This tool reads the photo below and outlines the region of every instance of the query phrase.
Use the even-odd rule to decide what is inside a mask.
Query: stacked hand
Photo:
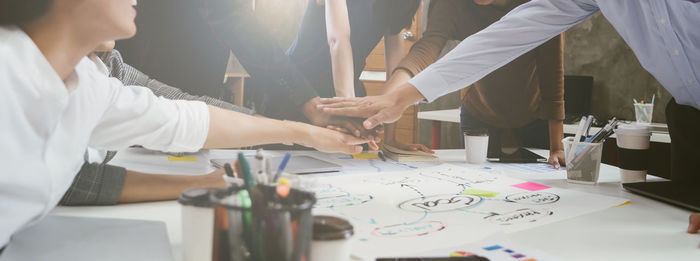
[[[326,113],[318,107],[321,99],[317,97],[304,104],[303,112],[313,125],[324,127],[333,130],[353,135],[359,138],[368,140],[369,147],[373,150],[377,150],[379,145],[375,144],[381,140],[379,136],[383,133],[383,127],[379,126],[374,128],[363,128],[362,123],[363,119],[359,118],[343,116],[337,116]]]

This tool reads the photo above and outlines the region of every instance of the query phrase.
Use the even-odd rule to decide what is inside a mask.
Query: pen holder
[[[270,260],[281,261],[293,261],[310,260],[310,250],[313,220],[311,209],[316,201],[315,196],[311,193],[295,189],[291,189],[287,197],[282,198],[277,194],[275,186],[259,185],[249,192],[242,187],[235,185],[212,194],[211,199],[215,206],[214,239],[212,256],[214,261],[236,261],[243,260],[266,261]]]
[[[564,144],[565,155],[573,155],[573,157],[567,157],[566,159],[567,181],[572,183],[587,184],[596,184],[598,180],[602,154],[603,143],[596,143],[580,142],[574,141],[574,137],[568,137],[562,140],[563,146]],[[574,153],[570,152],[575,149]]]
[[[652,118],[653,114],[654,104],[648,104],[650,103],[642,104],[637,104],[639,103],[635,104],[634,105],[636,122],[639,124],[649,124],[652,122]]]

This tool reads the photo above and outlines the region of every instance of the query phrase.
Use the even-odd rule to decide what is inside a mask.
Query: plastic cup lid
[[[615,131],[616,134],[621,135],[642,136],[651,136],[651,131],[648,126],[635,124],[620,124]]]
[[[210,194],[217,190],[216,188],[196,188],[194,189],[187,190],[182,193],[178,199],[179,203],[186,206],[207,207],[212,207],[213,203],[210,199]]]
[[[354,230],[352,225],[346,220],[342,218],[330,216],[313,216],[313,240],[339,240],[351,238],[354,233]]]

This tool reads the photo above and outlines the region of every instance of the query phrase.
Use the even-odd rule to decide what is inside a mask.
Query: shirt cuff
[[[210,115],[208,107],[204,102],[198,101],[193,101],[173,100],[176,104],[177,108],[179,112],[178,127],[172,142],[164,151],[169,152],[194,152],[200,150],[203,146],[208,136],[210,120]]]
[[[412,85],[423,95],[428,102],[433,102],[438,98],[450,92],[451,91],[446,91],[450,87],[447,83],[439,74],[433,73],[428,69],[426,69],[408,81]]]

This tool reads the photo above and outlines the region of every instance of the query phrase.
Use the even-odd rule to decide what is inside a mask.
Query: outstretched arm
[[[257,117],[209,106],[210,119],[208,135],[204,144],[204,148],[231,148],[265,144],[284,143],[292,143],[315,148],[321,151],[328,152],[357,153],[362,151],[360,144],[367,143],[368,140],[355,137],[331,130],[314,126],[300,122],[286,121]]]

